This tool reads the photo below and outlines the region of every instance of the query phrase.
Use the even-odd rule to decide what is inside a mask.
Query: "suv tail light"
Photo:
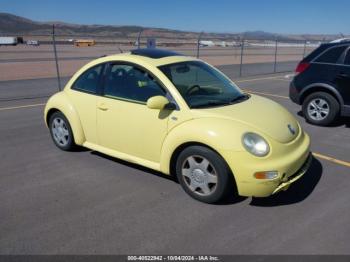
[[[296,68],[295,73],[298,74],[299,74],[305,71],[310,65],[309,63],[305,62],[300,62]]]

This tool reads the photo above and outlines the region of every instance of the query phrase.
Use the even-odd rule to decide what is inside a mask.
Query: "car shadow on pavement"
[[[305,175],[297,181],[291,185],[287,191],[283,191],[269,197],[265,198],[252,198],[250,205],[254,206],[267,207],[286,205],[289,205],[301,202],[307,198],[313,191],[320,180],[322,175],[323,169],[322,165],[318,159],[313,158],[311,165],[309,169]]]
[[[318,183],[322,175],[323,168],[320,162],[315,158],[313,158],[310,168],[304,176],[290,186],[288,190],[276,194],[266,198],[253,198],[249,204],[253,206],[269,207],[294,204],[302,201],[308,197],[312,192]],[[132,163],[106,155],[102,153],[95,151],[91,151],[90,153],[97,156],[104,158],[119,164],[135,169],[139,170],[143,172],[163,178],[167,179],[173,182],[178,183],[176,177],[167,175],[157,171]],[[233,193],[224,200],[215,204],[220,205],[231,205],[239,203],[244,201],[248,199],[247,197],[241,197]]]

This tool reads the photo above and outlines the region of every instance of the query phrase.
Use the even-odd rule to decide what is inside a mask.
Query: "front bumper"
[[[310,141],[309,136],[302,131],[298,138],[294,141],[286,145],[280,145],[280,149],[265,158],[254,157],[249,152],[224,152],[223,155],[232,171],[237,185],[238,194],[242,196],[266,197],[276,193],[282,190],[286,190],[292,183],[296,181],[304,175],[309,167],[312,158],[310,152]],[[262,171],[276,171],[280,174],[277,178],[269,180],[267,179],[255,179],[254,174]]]
[[[313,158],[311,153],[310,153],[306,161],[296,173],[290,176],[275,189],[272,194],[278,193],[278,192],[287,190],[291,184],[298,180],[299,179],[306,173],[310,166]]]

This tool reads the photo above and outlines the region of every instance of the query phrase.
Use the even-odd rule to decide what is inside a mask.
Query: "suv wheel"
[[[323,92],[317,92],[311,94],[307,96],[303,103],[302,108],[303,113],[308,122],[317,125],[325,126],[331,124],[338,117],[340,108],[338,101],[331,95],[327,93]]]

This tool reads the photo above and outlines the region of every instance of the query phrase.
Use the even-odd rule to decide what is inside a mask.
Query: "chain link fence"
[[[3,82],[10,80],[26,80],[31,79],[30,85],[25,88],[19,88],[15,93],[13,87],[7,87],[11,94],[1,92],[0,101],[12,98],[44,97],[50,95],[63,87],[70,77],[82,66],[92,60],[101,56],[127,52],[136,48],[145,48],[149,39],[156,39],[157,48],[173,50],[184,55],[197,57],[215,66],[232,78],[281,72],[288,72],[293,71],[300,60],[320,45],[322,41],[313,40],[259,39],[247,39],[230,35],[221,36],[203,33],[197,34],[184,33],[155,35],[148,31],[135,33],[127,36],[101,37],[81,35],[61,35],[56,33],[53,26],[52,32],[46,35],[24,36],[24,44],[13,46],[0,46],[0,69],[1,73],[0,80],[6,92],[6,85],[21,85],[17,83]],[[80,47],[76,44],[81,40],[91,42],[91,45],[84,44]],[[56,80],[57,90],[52,86]],[[43,86],[43,78],[48,84]],[[34,85],[41,85],[40,90]],[[39,45],[33,45],[37,40]],[[31,40],[36,40],[31,42],[25,43]]]

